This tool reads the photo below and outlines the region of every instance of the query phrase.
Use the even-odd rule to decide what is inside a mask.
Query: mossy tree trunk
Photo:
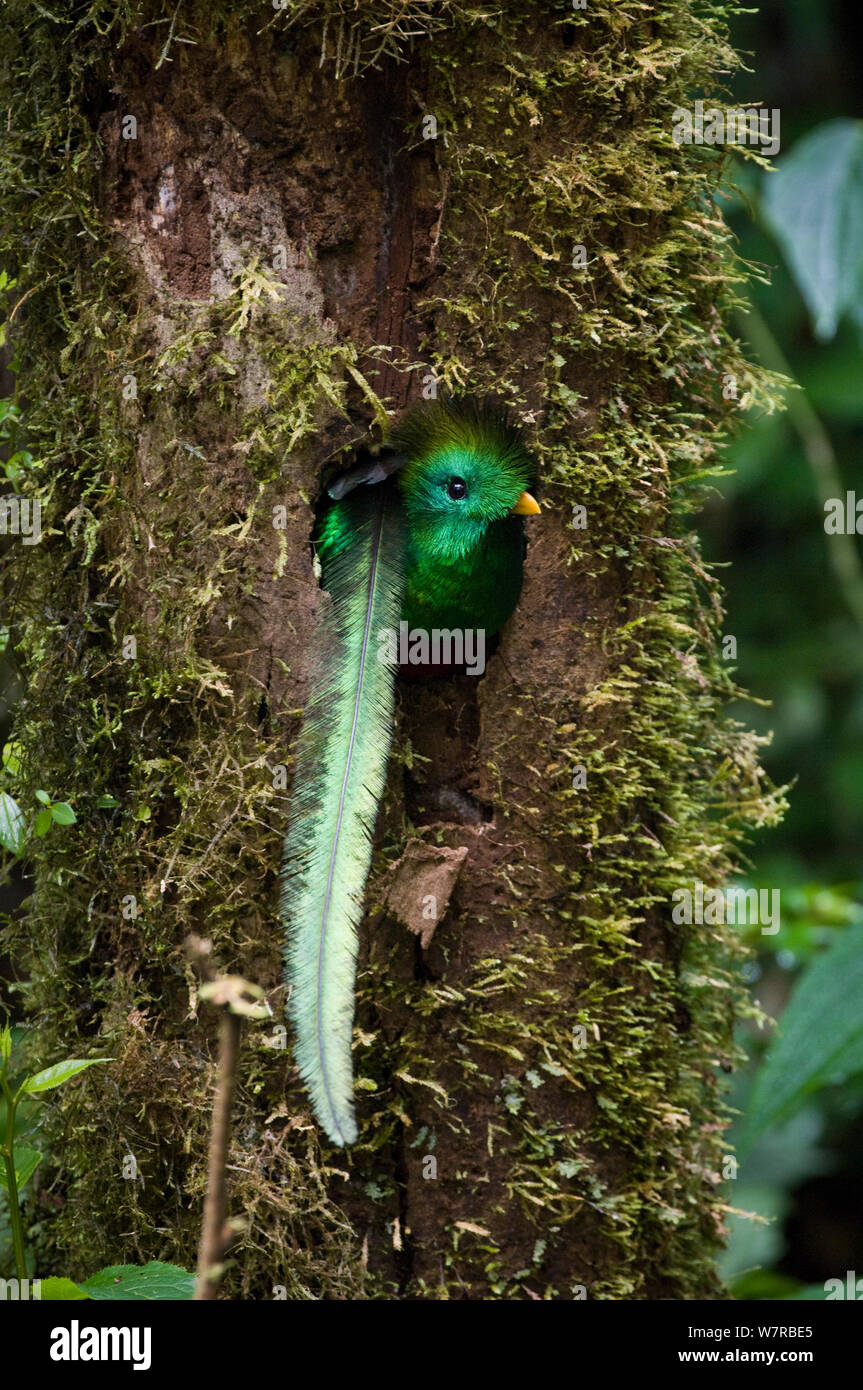
[[[25,685],[16,732],[27,753],[15,794],[28,810],[37,786],[73,802],[79,821],[33,845],[33,897],[5,932],[40,1061],[83,1050],[114,1058],[65,1092],[47,1120],[61,1208],[39,1227],[40,1272],[88,1273],[100,1260],[192,1259],[202,1200],[213,1035],[181,955],[189,929],[212,937],[220,964],[263,985],[282,1020],[276,877],[298,715],[308,692],[307,641],[319,598],[309,542],[323,469],[424,390],[489,392],[507,401],[536,443],[545,509],[531,529],[523,598],[483,678],[404,687],[363,940],[356,1050],[361,1140],[349,1154],[322,1150],[279,1026],[247,1032],[236,1127],[231,1206],[250,1223],[226,1286],[232,1296],[540,1298],[711,1297],[724,1202],[721,1079],[739,1009],[733,928],[674,926],[669,902],[676,887],[726,877],[744,824],[768,817],[754,741],[722,718],[732,683],[715,643],[721,612],[687,522],[726,419],[760,388],[722,324],[737,273],[712,198],[719,158],[671,142],[672,108],[731,65],[719,3],[461,4],[286,0],[286,4],[81,3],[60,19],[13,0],[6,13],[4,262],[17,276],[13,333],[46,531],[39,548],[11,551],[9,618]],[[723,375],[736,379],[737,401],[722,400]],[[440,897],[437,925],[420,908]]]

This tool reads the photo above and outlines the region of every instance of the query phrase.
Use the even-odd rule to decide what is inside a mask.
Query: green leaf
[[[20,771],[23,754],[23,747],[19,741],[11,740],[4,745],[2,752],[2,762],[12,777],[17,777]]]
[[[48,833],[52,823],[51,809],[48,807],[43,807],[37,815],[34,824],[33,829],[36,836],[43,837]]]
[[[40,1281],[39,1297],[42,1302],[69,1302],[81,1300],[81,1298],[90,1298],[88,1294],[70,1279],[57,1279],[51,1278]]]
[[[50,806],[51,802],[50,796],[45,791],[40,789],[35,792],[36,799],[41,802],[45,806]]]
[[[69,1279],[52,1277],[41,1281],[41,1297],[43,1301],[60,1301],[90,1299],[97,1301],[187,1301],[193,1299],[195,1276],[177,1266],[159,1262],[151,1262],[144,1266],[123,1265],[107,1267],[78,1285]]]
[[[67,802],[58,802],[53,805],[51,809],[51,814],[54,821],[61,825],[72,825],[77,822],[77,818],[73,809]]]
[[[33,1174],[43,1156],[40,1152],[24,1147],[16,1146],[14,1151],[16,1182],[19,1193],[23,1186]],[[8,1191],[8,1185],[5,1164],[0,1162],[0,1186]]]
[[[863,989],[863,923],[837,931],[834,941],[805,971],[780,1019],[779,1031],[756,1076],[746,1108],[747,1113],[740,1148],[745,1150],[770,1126],[796,1112],[811,1094],[824,1086],[842,1082],[863,1071],[863,1010],[859,1007]]]
[[[37,1073],[26,1079],[20,1088],[21,1093],[37,1093],[58,1087],[88,1067],[111,1060],[107,1058],[95,1058],[93,1059],[67,1059]]]
[[[12,1049],[12,1031],[8,1023],[0,1030],[0,1062],[8,1062]]]
[[[33,455],[27,450],[17,450],[6,462],[7,472],[17,475],[33,465]]]
[[[785,1301],[828,1301],[828,1294],[825,1287],[822,1283],[821,1285],[811,1285],[801,1288],[798,1292],[791,1294],[785,1296]]]
[[[0,845],[15,854],[20,853],[24,843],[26,832],[26,820],[17,803],[8,793],[2,792],[0,796]]]
[[[844,313],[863,330],[863,121],[840,119],[824,123],[796,143],[790,154],[782,159],[776,174],[766,176],[762,207],[767,225],[780,245],[812,318],[816,336],[823,340],[832,338]]]
[[[109,794],[104,794],[98,798],[96,805],[100,809],[113,809],[121,804],[116,798]]]
[[[173,1301],[192,1300],[196,1276],[174,1265],[155,1261],[142,1266],[122,1265],[105,1268],[86,1280],[81,1286],[93,1300]]]
[[[89,1299],[87,1293],[70,1279],[61,1277],[51,1277],[41,1280],[40,1291],[41,1301],[76,1301]]]

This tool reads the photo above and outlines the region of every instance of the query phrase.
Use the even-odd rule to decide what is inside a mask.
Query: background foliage
[[[728,215],[744,256],[770,275],[750,291],[754,312],[737,324],[765,365],[791,373],[801,389],[788,394],[788,412],[754,420],[726,455],[730,470],[701,518],[708,556],[726,565],[727,629],[738,641],[737,678],[763,705],[740,713],[761,732],[775,732],[764,762],[777,783],[794,782],[786,819],[755,845],[751,882],[782,891],[782,928],[775,937],[752,934],[758,962],[745,967],[755,999],[777,1020],[781,1038],[764,1062],[771,1029],[743,1031],[751,1063],[736,1079],[733,1097],[743,1113],[736,1128],[740,1166],[728,1201],[747,1215],[731,1219],[731,1243],[721,1266],[738,1297],[824,1296],[823,1281],[863,1269],[863,1214],[859,1200],[863,1125],[863,1049],[861,1045],[861,833],[863,829],[863,624],[859,539],[825,534],[823,500],[859,488],[863,395],[863,291],[860,54],[851,37],[850,7],[839,0],[768,0],[757,14],[739,15],[732,32],[755,72],[735,78],[736,98],[781,108],[782,146],[772,175],[735,163]]]

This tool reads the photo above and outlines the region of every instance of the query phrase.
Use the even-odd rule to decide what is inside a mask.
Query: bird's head
[[[529,491],[535,470],[518,429],[511,425],[502,407],[469,400],[442,402],[413,411],[394,429],[392,443],[405,460],[397,475],[408,524],[430,553],[442,563],[455,563],[473,550],[493,525],[514,514],[522,516],[536,514],[541,510]]]

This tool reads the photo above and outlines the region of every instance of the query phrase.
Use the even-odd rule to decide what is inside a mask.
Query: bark
[[[671,143],[672,108],[729,64],[721,4],[569,5],[322,4],[175,6],[153,2],[105,19],[104,5],[79,5],[70,20],[11,14],[4,105],[15,110],[3,201],[20,228],[4,252],[29,298],[15,329],[47,523],[39,552],[11,551],[11,620],[26,689],[15,734],[28,751],[18,796],[40,786],[75,803],[79,825],[33,846],[33,898],[6,930],[41,1059],[82,1049],[111,1054],[50,1112],[60,1211],[40,1228],[42,1272],[89,1273],[99,1260],[193,1259],[203,1188],[214,1038],[181,960],[190,928],[213,939],[220,965],[264,986],[282,1018],[276,873],[318,591],[308,544],[326,470],[432,385],[501,396],[533,436],[543,481],[543,517],[531,530],[523,598],[482,678],[404,686],[364,933],[356,1053],[362,1140],[349,1155],[322,1150],[280,1028],[247,1032],[235,1115],[231,1207],[249,1222],[224,1284],[230,1297],[708,1298],[723,1213],[724,1112],[717,1079],[733,1057],[730,1028],[742,1005],[733,928],[674,925],[670,895],[695,880],[720,883],[734,865],[741,828],[775,813],[761,786],[755,741],[721,715],[732,683],[716,649],[720,599],[699,558],[688,520],[728,418],[762,389],[722,324],[737,273],[712,197],[720,156]],[[721,398],[728,374],[737,382],[736,404]]]

